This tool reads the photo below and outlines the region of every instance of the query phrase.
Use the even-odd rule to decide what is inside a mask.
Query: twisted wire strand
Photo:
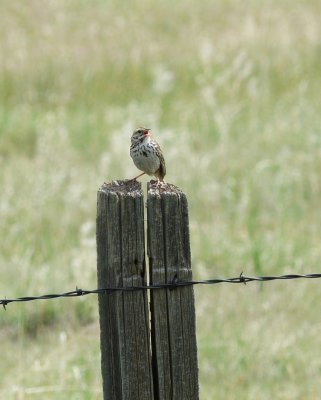
[[[171,282],[167,283],[151,285],[144,285],[121,287],[109,287],[87,290],[77,288],[73,291],[35,296],[28,296],[13,298],[6,298],[0,299],[0,304],[5,310],[8,303],[21,302],[26,302],[38,300],[46,300],[58,298],[66,298],[83,296],[91,294],[107,294],[115,292],[123,292],[145,290],[149,290],[168,289],[172,290],[178,287],[197,285],[210,285],[222,283],[241,283],[245,284],[249,282],[257,281],[261,282],[279,280],[308,279],[312,279],[321,278],[321,273],[314,273],[302,275],[303,274],[291,274],[275,276],[245,276],[242,271],[238,277],[230,278],[218,278],[203,280],[193,280],[179,281],[176,276]]]

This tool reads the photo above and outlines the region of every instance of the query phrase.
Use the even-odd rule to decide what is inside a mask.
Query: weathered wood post
[[[101,337],[101,356],[104,400],[110,400],[153,400],[153,387],[151,366],[149,316],[146,290],[127,292],[122,291],[99,294],[99,306]],[[144,213],[143,196],[140,183],[127,181],[115,181],[110,184],[106,184],[98,191],[97,208],[97,254],[98,288],[138,286],[146,284],[144,238]]]
[[[165,288],[150,290],[150,314],[148,308],[147,292],[143,289],[132,291],[119,291],[99,294],[99,307],[101,334],[101,354],[104,400],[198,400],[198,376],[194,297],[193,286],[179,286],[169,289]],[[98,288],[139,286],[146,285],[144,238],[144,212],[143,195],[140,183],[131,181],[117,181],[105,185],[98,191],[97,214],[97,254]],[[186,196],[175,185],[150,183],[148,187],[147,214],[148,247],[150,284],[172,283],[176,280],[192,280],[188,220],[188,210]]]
[[[197,400],[199,395],[196,334],[195,329],[195,311],[193,286],[182,286],[171,289],[152,290],[151,295],[151,335],[153,359],[153,369],[155,400]],[[191,280],[192,276],[189,237],[188,207],[186,197],[176,186],[169,184],[158,186],[154,183],[149,183],[148,188],[147,210],[148,214],[148,247],[150,284],[172,283],[175,279],[182,280]]]

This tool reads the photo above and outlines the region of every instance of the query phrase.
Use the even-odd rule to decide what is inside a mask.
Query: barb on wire
[[[0,303],[6,311],[6,307],[9,303],[18,302],[25,302],[37,300],[46,300],[58,298],[64,298],[84,296],[90,294],[109,294],[113,292],[119,292],[145,290],[149,290],[168,289],[172,290],[181,286],[204,285],[209,285],[223,283],[242,283],[246,285],[247,282],[258,281],[288,280],[304,278],[311,279],[321,278],[321,273],[315,273],[302,275],[300,274],[291,274],[276,276],[263,276],[255,277],[245,276],[242,271],[238,277],[230,278],[220,278],[204,280],[200,280],[180,281],[176,275],[172,281],[172,282],[162,284],[119,287],[112,287],[100,288],[92,290],[84,290],[77,287],[74,291],[52,294],[47,294],[39,296],[29,296],[14,298],[6,298],[0,299]]]

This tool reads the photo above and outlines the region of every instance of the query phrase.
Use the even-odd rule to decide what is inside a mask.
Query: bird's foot
[[[165,181],[163,180],[157,179],[156,183],[156,187],[163,187],[165,185]]]

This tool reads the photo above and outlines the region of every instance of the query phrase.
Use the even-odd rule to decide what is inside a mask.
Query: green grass
[[[104,181],[132,177],[136,172],[128,153],[129,138],[134,127],[143,123],[152,127],[164,150],[168,171],[167,180],[180,186],[188,195],[194,277],[237,276],[242,270],[247,274],[310,273],[320,271],[321,130],[320,126],[321,60],[320,2],[315,0],[209,1],[152,2],[146,1],[30,1],[2,2],[0,9],[0,222],[0,297],[41,294],[96,286],[95,211],[97,190]],[[320,347],[318,293],[318,281],[290,281],[237,287],[229,285],[195,288],[196,298],[201,399],[316,399],[321,397],[319,382],[321,363],[316,350]],[[0,313],[2,352],[0,367],[0,397],[8,399],[101,399],[98,313],[96,296],[84,299],[62,300],[9,305],[7,311]]]

